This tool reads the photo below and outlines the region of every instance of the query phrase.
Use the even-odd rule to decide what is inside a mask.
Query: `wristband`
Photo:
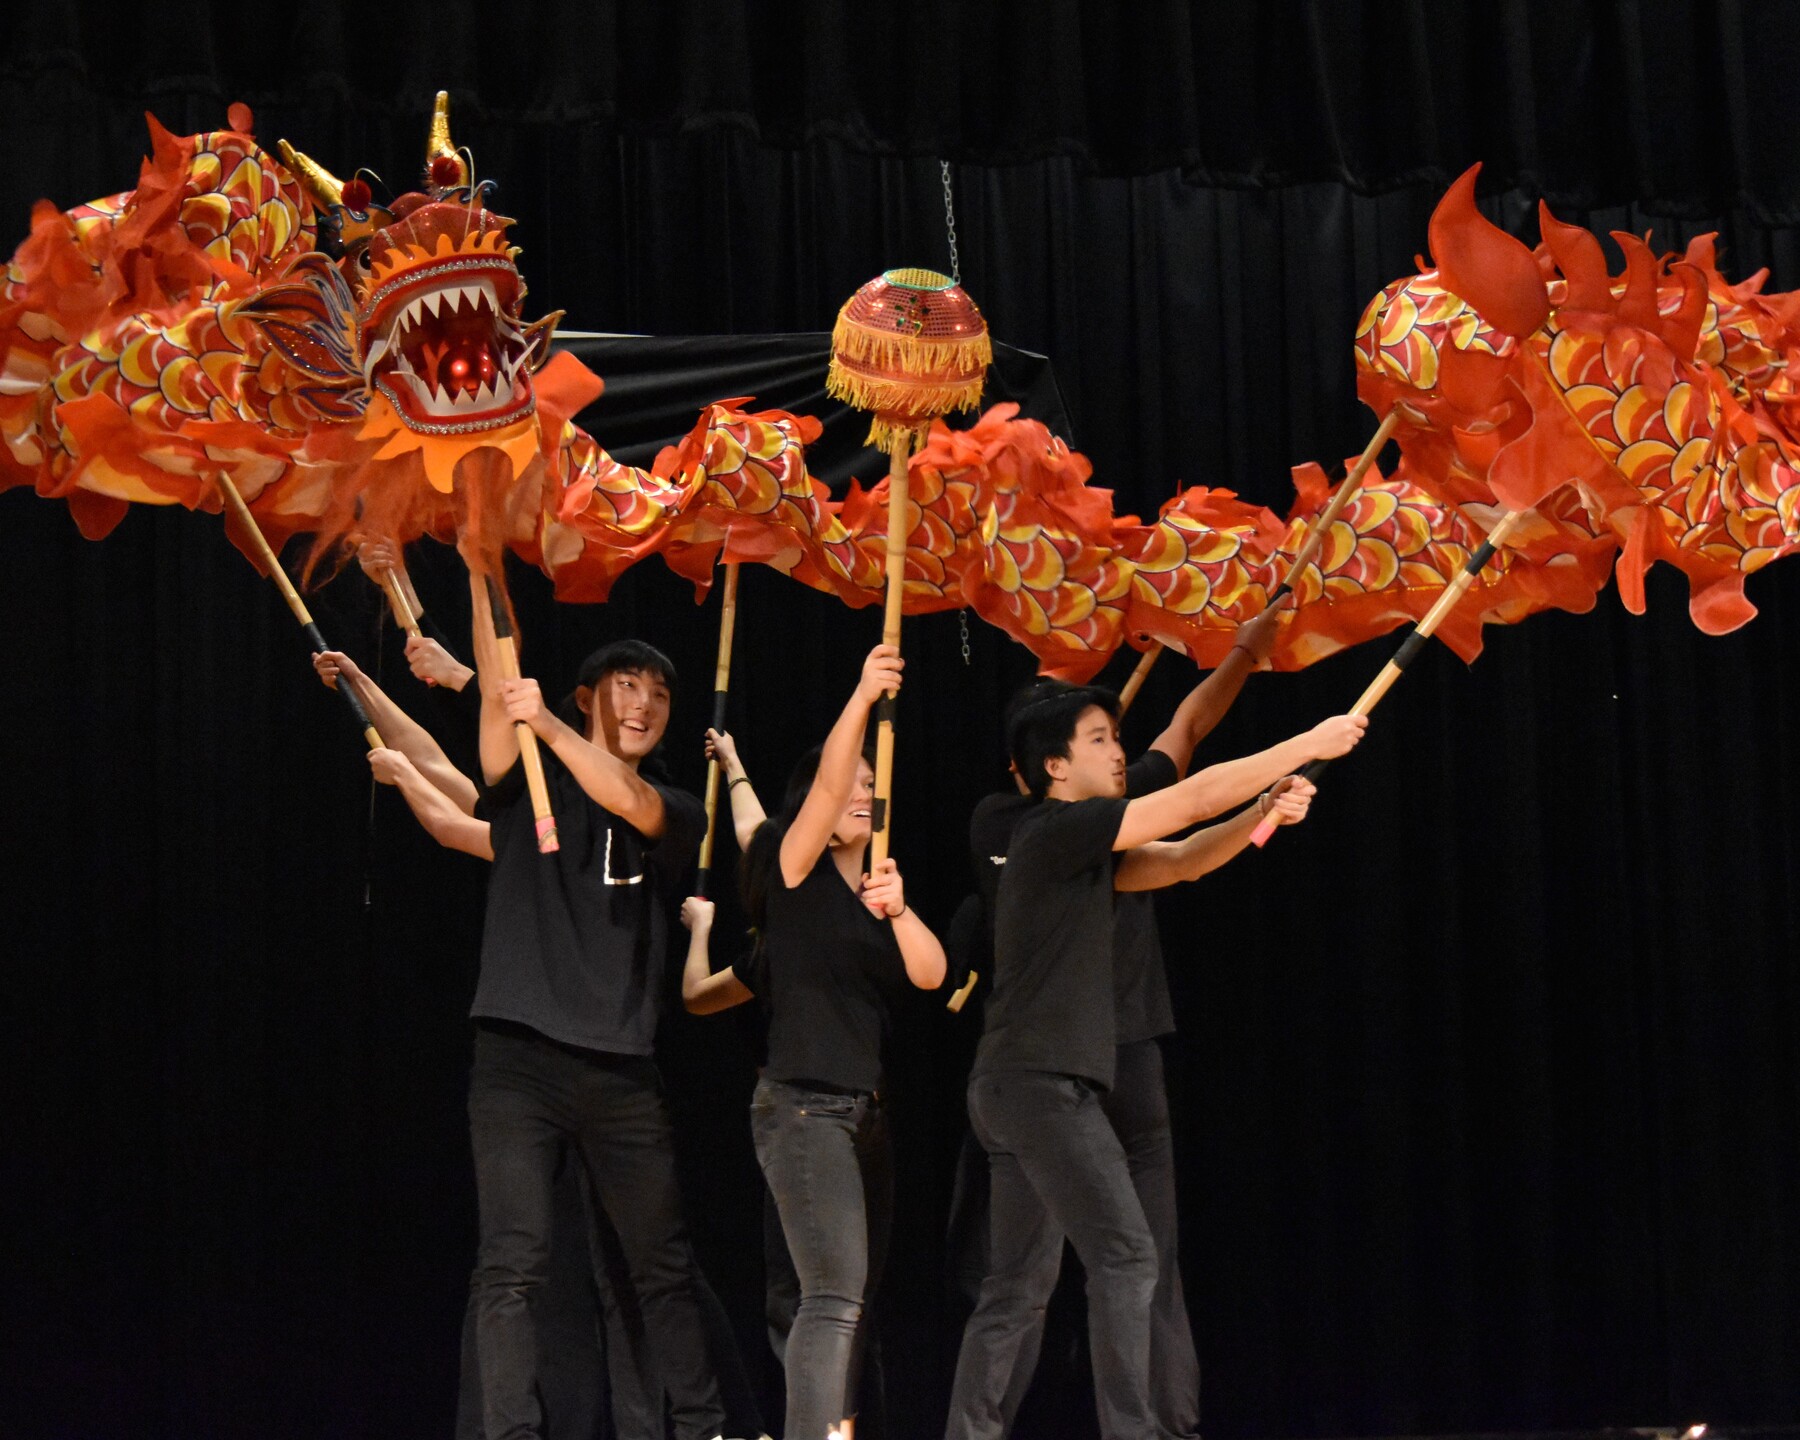
[[[738,784],[743,783],[749,783],[749,777],[746,775],[733,778],[728,783],[728,789],[734,787]]]
[[[1266,818],[1269,812],[1271,792],[1266,790],[1258,799],[1258,816]]]

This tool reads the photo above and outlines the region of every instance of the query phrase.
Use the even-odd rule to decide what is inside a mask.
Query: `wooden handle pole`
[[[882,642],[896,647],[900,645],[906,546],[908,531],[908,464],[911,446],[910,433],[897,438],[890,456],[890,464],[886,551],[886,590]],[[896,692],[889,692],[877,705],[878,725],[870,864],[879,864],[888,857],[891,837],[892,774],[895,743]]]
[[[383,572],[382,584],[390,603],[390,607],[398,624],[412,637],[417,638],[423,634],[417,618],[394,571],[390,568]]]
[[[1370,714],[1443,621],[1467,592],[1492,555],[1504,542],[1526,512],[1509,510],[1502,515],[1481,545],[1477,548],[1424,618],[1416,625],[1348,713],[1357,716]],[[1259,848],[1265,845],[1278,827],[1272,816],[1261,821],[1252,834],[1250,841]],[[1316,781],[1329,764],[1329,760],[1319,760],[1306,767],[1303,773],[1307,779]]]
[[[229,475],[221,472],[214,478],[239,527],[250,540],[268,574],[276,585],[315,653],[321,653],[330,649],[304,602],[270,546]],[[341,682],[335,687],[371,749],[382,748],[384,743],[350,684]]]
[[[1266,608],[1272,608],[1293,591],[1293,583],[1315,559],[1325,539],[1349,503],[1359,491],[1367,473],[1400,423],[1400,412],[1396,406],[1383,420],[1371,440],[1346,476],[1327,507],[1309,528],[1307,537],[1281,581],[1271,594]],[[1120,717],[1128,710],[1165,647],[1161,642],[1155,642],[1144,653],[1120,694]]]
[[[1120,693],[1119,700],[1119,715],[1121,720],[1133,703],[1151,671],[1166,647],[1160,642],[1154,642],[1143,653]]]
[[[516,731],[534,815],[534,825],[539,852],[546,854],[556,852],[560,847],[554,815],[550,802],[536,734],[527,723],[516,722]],[[505,680],[521,678],[515,638],[499,587],[491,576],[485,579],[499,657],[501,678]]]
[[[719,639],[713,698],[712,730],[724,732],[738,594],[739,562],[728,562],[725,569]],[[715,755],[708,763],[705,798],[706,830],[699,856],[695,893],[703,897],[707,896],[715,842],[721,766]]]
[[[1310,527],[1305,541],[1268,603],[1272,606],[1280,602],[1293,588],[1293,583],[1315,559],[1326,538],[1346,507],[1359,491],[1367,474],[1399,424],[1401,411],[1395,406],[1382,421],[1374,435],[1340,485],[1327,507]]]

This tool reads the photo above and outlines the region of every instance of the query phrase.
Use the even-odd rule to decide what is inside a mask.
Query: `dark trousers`
[[[765,1272],[764,1314],[769,1344],[775,1356],[785,1369],[788,1339],[798,1313],[801,1296],[799,1282],[772,1191],[765,1186],[763,1193],[763,1249]],[[858,1440],[886,1440],[885,1376],[879,1330],[875,1317],[872,1281],[865,1291],[864,1311],[861,1323],[860,1380],[848,1380],[854,1401],[845,1412],[856,1417]],[[729,1376],[720,1373],[729,1417],[736,1414]],[[762,1429],[760,1421],[750,1429]]]
[[[1148,1397],[1151,1304],[1157,1271],[1155,1245],[1130,1178],[1124,1151],[1102,1108],[1099,1088],[1076,1077],[1034,1071],[977,1076],[968,1087],[971,1122],[990,1159],[990,1266],[960,1351],[946,1432],[950,1440],[997,1440],[1005,1433],[1007,1400],[1018,1367],[1041,1336],[1044,1309],[1055,1286],[1065,1237],[1073,1244],[1088,1274],[1089,1335],[1102,1440],[1149,1440],[1155,1433]]]
[[[1130,1176],[1157,1249],[1158,1271],[1152,1309],[1149,1383],[1152,1412],[1160,1440],[1192,1440],[1198,1436],[1200,1371],[1182,1286],[1178,1246],[1179,1232],[1173,1142],[1160,1042],[1153,1038],[1117,1046],[1115,1085],[1103,1097],[1103,1109],[1124,1149]]]
[[[784,1352],[787,1404],[784,1434],[790,1440],[821,1440],[854,1410],[866,1334],[865,1315],[884,1266],[892,1215],[893,1173],[887,1126],[878,1101],[873,1096],[832,1093],[765,1079],[758,1083],[752,1103],[752,1126],[757,1155],[776,1205],[799,1284],[800,1300]]]
[[[655,1066],[646,1058],[577,1051],[516,1027],[482,1026],[477,1033],[469,1099],[480,1230],[477,1265],[471,1281],[486,1440],[521,1440],[541,1434],[542,1416],[537,1393],[537,1337],[529,1303],[548,1275],[554,1178],[558,1156],[567,1144],[574,1144],[602,1209],[616,1231],[680,1440],[708,1440],[720,1434],[724,1414],[707,1351],[675,1176],[671,1131]]]

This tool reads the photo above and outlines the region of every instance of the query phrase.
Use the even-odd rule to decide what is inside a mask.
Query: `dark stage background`
[[[516,217],[534,298],[585,329],[677,336],[822,331],[855,285],[889,265],[946,263],[937,155],[954,158],[963,277],[1000,339],[1051,359],[1071,434],[1126,509],[1150,510],[1181,482],[1223,484],[1284,509],[1290,464],[1353,455],[1373,427],[1353,398],[1350,334],[1368,296],[1413,265],[1436,194],[1469,161],[1488,160],[1492,214],[1530,239],[1540,193],[1568,219],[1682,241],[1719,228],[1726,272],[1800,287],[1800,168],[1786,117],[1800,34],[1792,5],[1447,3],[747,5],[665,5],[23,7],[0,62],[0,234],[22,238],[34,198],[72,204],[133,182],[148,107],[178,133],[217,126],[234,98],[335,170],[409,174],[435,88],[454,91],[457,130]],[[1761,619],[1722,640],[1692,630],[1681,585],[1660,575],[1644,620],[1616,604],[1496,632],[1475,668],[1432,651],[1328,784],[1306,827],[1163,905],[1182,1035],[1169,1048],[1184,1181],[1184,1250],[1213,1436],[1373,1434],[1800,1419],[1800,1196],[1794,722],[1800,565],[1752,580]],[[483,867],[433,850],[390,791],[372,796],[356,738],[312,676],[284,608],[202,514],[136,512],[102,545],[83,543],[60,507],[17,492],[0,499],[9,803],[0,1435],[76,1437],[439,1436],[449,1430],[473,1217],[462,1101]],[[941,923],[967,888],[961,823],[1001,772],[997,710],[1028,661],[975,621],[965,665],[953,614],[908,625],[897,849],[921,910]],[[895,1059],[901,1219],[884,1299],[894,1436],[937,1433],[951,1356],[940,1243],[968,1036],[923,999],[906,1018]],[[757,1174],[744,1121],[749,1056],[733,1024],[679,1018],[664,1036],[697,1243],[762,1372]],[[763,571],[745,575],[733,724],[765,787],[828,725],[879,622]],[[715,616],[654,563],[630,573],[607,608],[555,608],[534,576],[516,576],[528,668],[560,686],[592,644],[626,632],[655,638],[691,678],[671,729],[674,770],[696,784]],[[717,390],[672,396],[654,376],[763,366],[765,400],[805,396],[804,341],[664,349],[634,392],[625,348],[586,423],[605,443],[670,439]],[[1207,753],[1223,758],[1347,705],[1387,648],[1376,645],[1295,676],[1257,677]],[[348,575],[318,597],[324,627],[414,701],[372,592]],[[1050,1364],[1031,1435],[1091,1432],[1067,1364]],[[453,568],[427,554],[415,566],[429,605],[456,635],[467,623]],[[1165,661],[1127,727],[1141,744],[1192,678]]]

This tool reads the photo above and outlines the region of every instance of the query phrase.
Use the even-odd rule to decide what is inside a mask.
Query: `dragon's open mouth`
[[[528,374],[532,345],[527,333],[510,313],[518,294],[518,275],[509,264],[470,258],[429,265],[388,282],[374,294],[364,333],[378,336],[369,345],[363,368],[369,384],[386,396],[409,428],[433,434],[465,433],[502,427],[532,412],[533,396]]]

